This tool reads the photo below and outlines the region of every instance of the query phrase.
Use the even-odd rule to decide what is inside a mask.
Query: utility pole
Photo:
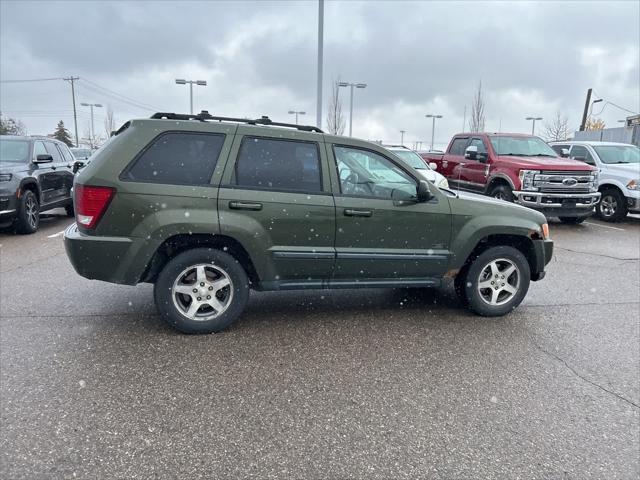
[[[323,34],[324,12],[324,0],[319,0],[318,7],[318,42],[317,65],[317,93],[316,124],[318,128],[322,128],[322,104],[323,58]]]
[[[581,124],[579,128],[579,131],[584,131],[585,129],[588,111],[591,100],[592,92],[592,88],[589,88],[587,92],[583,114],[582,120]]]
[[[75,138],[75,146],[78,147],[79,145],[78,129],[77,124],[77,119],[76,106],[75,97],[74,82],[80,78],[78,77],[71,76],[62,79],[70,82],[71,86],[72,93],[73,109],[74,118]]]

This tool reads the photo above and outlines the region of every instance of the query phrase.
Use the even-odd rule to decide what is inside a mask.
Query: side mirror
[[[560,156],[564,158],[565,158],[569,157],[569,149],[565,148],[563,148],[562,147]]]
[[[437,164],[434,162],[430,162],[429,165],[430,169],[434,171],[438,170],[437,169]]]
[[[420,180],[417,187],[417,193],[416,197],[418,202],[423,203],[428,201],[434,197],[430,189],[429,184],[426,180]]]
[[[72,170],[74,174],[78,172],[79,170],[85,166],[85,162],[78,160],[76,160],[73,164]]]
[[[50,163],[53,161],[53,157],[49,154],[39,154],[34,161],[34,163]]]
[[[464,158],[475,160],[477,156],[478,151],[477,146],[470,146],[465,149],[465,153]]]
[[[482,153],[478,153],[476,156],[476,158],[479,162],[484,164],[487,163],[487,155]]]

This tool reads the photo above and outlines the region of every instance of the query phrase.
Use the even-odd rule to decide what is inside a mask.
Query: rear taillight
[[[76,220],[79,225],[87,229],[93,229],[96,225],[106,210],[116,191],[114,188],[109,187],[81,185],[77,184],[74,187],[74,207],[76,216]]]

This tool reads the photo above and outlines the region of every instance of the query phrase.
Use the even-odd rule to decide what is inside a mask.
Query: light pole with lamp
[[[435,120],[444,117],[441,115],[428,114],[424,116],[427,118],[432,118],[432,128],[431,143],[430,150],[434,150],[434,140],[435,124]]]
[[[350,111],[349,132],[349,136],[352,137],[352,131],[353,109],[353,95],[354,87],[357,88],[363,89],[367,87],[366,83],[339,82],[338,85],[340,87],[350,87]]]
[[[207,82],[203,80],[193,80],[177,79],[176,78],[175,83],[180,85],[189,84],[190,88],[190,114],[193,114],[193,86],[194,84],[202,86],[206,86]]]
[[[91,117],[91,130],[90,134],[91,136],[90,141],[90,145],[93,150],[94,147],[94,143],[93,143],[95,138],[94,129],[94,107],[98,108],[102,108],[102,104],[92,103],[86,103],[82,102],[80,106],[86,106],[90,107]]]
[[[528,121],[532,121],[532,136],[535,135],[535,122],[544,119],[541,117],[526,117],[527,122]]]
[[[295,114],[295,122],[297,126],[298,124],[298,115],[304,115],[307,113],[304,111],[297,111],[292,110],[288,111],[288,114]]]

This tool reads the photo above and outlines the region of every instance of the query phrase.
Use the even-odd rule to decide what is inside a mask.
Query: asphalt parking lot
[[[150,286],[127,287],[86,280],[76,275],[64,254],[61,231],[73,220],[54,213],[43,218],[41,231],[29,237],[0,232],[0,390],[1,396],[0,477],[7,479],[96,478],[443,478],[636,479],[640,473],[640,216],[612,226],[593,219],[580,226],[550,225],[557,251],[545,280],[533,284],[522,306],[505,319],[479,319],[456,305],[449,291],[365,290],[253,294],[247,312],[230,330],[218,335],[186,336],[167,328],[156,315]]]

